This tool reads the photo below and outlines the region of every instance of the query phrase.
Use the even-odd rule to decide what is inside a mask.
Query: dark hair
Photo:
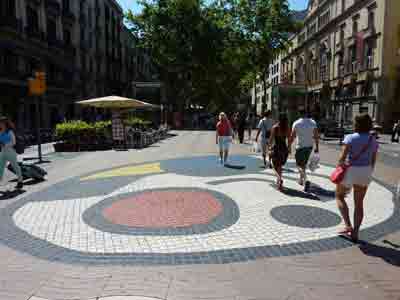
[[[263,114],[264,117],[270,117],[272,113],[271,110],[267,110],[269,111],[265,111]]]
[[[369,114],[362,114],[355,117],[354,128],[355,126],[355,132],[360,133],[369,133],[371,130],[373,126],[373,122],[371,116],[370,118]]]
[[[14,123],[8,118],[3,116],[1,117],[0,118],[0,122],[5,124],[6,130],[11,130],[15,131],[15,127]]]
[[[281,132],[285,132],[287,131],[289,127],[287,114],[285,113],[280,113],[278,120],[279,122],[279,127],[281,131]]]

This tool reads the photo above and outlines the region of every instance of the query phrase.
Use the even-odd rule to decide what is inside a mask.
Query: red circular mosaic
[[[223,206],[211,193],[199,191],[149,191],[129,198],[114,202],[114,203],[102,211],[104,216],[110,223],[135,227],[161,228],[168,227],[187,227],[199,224],[207,224],[221,213]]]

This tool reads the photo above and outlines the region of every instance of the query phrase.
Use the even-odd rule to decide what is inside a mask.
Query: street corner
[[[11,204],[1,211],[0,226],[0,242],[13,248],[47,260],[84,264],[108,264],[161,265],[227,263],[252,260],[266,257],[285,256],[339,249],[353,245],[348,241],[337,236],[337,231],[343,226],[336,207],[334,187],[328,179],[333,167],[323,166],[309,176],[313,184],[309,193],[302,192],[297,183],[298,175],[293,161],[289,161],[285,167],[285,188],[282,194],[274,186],[275,177],[271,169],[260,168],[262,161],[258,156],[232,156],[228,168],[220,165],[216,156],[198,156],[156,161],[104,170],[66,180]],[[366,217],[361,234],[362,240],[371,241],[400,229],[399,207],[392,192],[381,183],[372,182],[365,204]]]

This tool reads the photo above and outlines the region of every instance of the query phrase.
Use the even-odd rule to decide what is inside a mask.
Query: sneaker
[[[18,182],[16,186],[16,189],[22,189],[23,187],[23,182]]]
[[[304,187],[304,192],[309,192],[311,183],[309,182],[311,181],[306,181]]]

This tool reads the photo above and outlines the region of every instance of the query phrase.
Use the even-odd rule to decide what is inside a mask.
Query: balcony
[[[58,1],[54,0],[46,0],[45,5],[47,10],[51,13],[57,15],[59,15],[61,10],[61,6]]]

